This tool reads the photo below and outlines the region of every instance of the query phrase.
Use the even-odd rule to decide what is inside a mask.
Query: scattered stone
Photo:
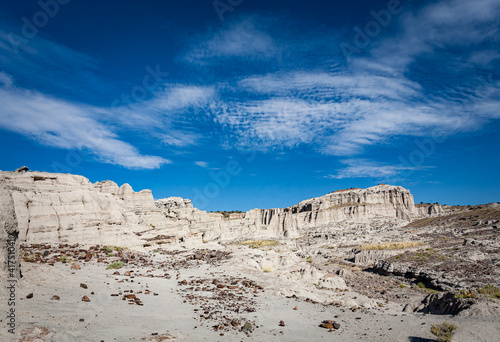
[[[60,297],[57,295],[53,295],[51,298],[51,300],[60,300]]]
[[[80,322],[84,322],[84,319],[82,318],[79,319]]]
[[[279,327],[280,326],[284,327],[285,325],[284,321],[282,319],[279,323]]]
[[[241,329],[241,331],[246,332],[248,332],[252,330],[253,328],[251,323],[248,322],[247,321]]]
[[[295,305],[294,310],[299,310],[298,306],[296,306]]]
[[[87,289],[88,287],[86,284],[82,283],[80,285],[81,288]]]
[[[28,299],[34,298],[33,297],[33,293],[29,293],[26,297]]]
[[[327,329],[332,330],[333,328],[333,324],[327,323],[321,323],[320,326]]]
[[[72,264],[71,269],[78,270],[82,268],[77,264]]]
[[[87,296],[83,296],[81,300],[85,302],[90,302],[90,300]]]

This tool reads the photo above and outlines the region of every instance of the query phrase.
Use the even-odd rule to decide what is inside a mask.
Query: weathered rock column
[[[0,284],[0,307],[8,307],[11,297],[17,301],[17,293],[18,281],[20,278],[20,266],[19,243],[19,233],[12,194],[0,183]]]

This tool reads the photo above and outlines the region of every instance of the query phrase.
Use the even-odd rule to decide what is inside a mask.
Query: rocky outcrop
[[[404,223],[420,216],[410,191],[398,186],[380,185],[364,189],[353,189],[338,191],[319,197],[306,200],[287,208],[255,209],[242,213],[208,213],[195,208],[189,199],[171,197],[155,201],[150,190],[135,192],[129,184],[118,185],[110,180],[92,184],[87,178],[77,175],[40,172],[0,172],[0,181],[8,188],[13,200],[19,227],[19,239],[31,243],[72,243],[117,245],[130,247],[170,242],[176,239],[186,244],[214,240],[231,240],[248,237],[259,238],[295,237],[309,230],[335,228],[343,222],[357,222],[367,224],[379,218]]]
[[[374,264],[374,270],[378,273],[384,275],[389,275],[402,276],[406,278],[421,280],[433,288],[443,291],[455,291],[467,288],[467,284],[461,279],[455,277],[444,271],[436,271],[425,268],[417,267],[404,263],[392,263],[388,261],[380,260]]]
[[[474,299],[457,298],[453,293],[448,292],[446,293],[433,293],[428,295],[418,304],[407,304],[403,310],[406,312],[420,312],[428,314],[451,315],[456,315],[463,311],[468,309],[478,301]]]
[[[0,182],[4,184],[13,200],[15,213],[17,217],[20,241],[31,243],[58,243],[109,244],[125,246],[133,246],[142,243],[134,232],[143,230],[148,226],[141,219],[142,213],[155,208],[152,195],[148,189],[135,194],[127,183],[119,188],[114,182],[90,183],[85,177],[67,174],[56,174],[40,172],[11,173],[2,172],[0,176]],[[139,210],[141,214],[137,214],[133,210]]]
[[[416,206],[416,208],[418,216],[423,217],[434,217],[444,215],[445,213],[443,209],[440,204],[434,203],[436,204],[421,204]]]
[[[1,280],[0,299],[3,299],[7,295],[6,290],[8,288],[9,282],[16,282],[20,277],[20,270],[19,266],[20,262],[19,255],[19,231],[12,197],[10,193],[0,181],[0,243],[2,247],[0,250],[0,278]]]

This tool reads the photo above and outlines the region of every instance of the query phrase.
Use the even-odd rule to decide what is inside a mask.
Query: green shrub
[[[426,288],[425,284],[421,282],[418,282],[417,285],[417,287],[422,288]]]
[[[120,261],[116,262],[114,262],[108,265],[106,269],[118,269],[122,268],[125,264],[124,262]]]
[[[454,332],[457,328],[456,324],[445,322],[440,324],[436,323],[437,324],[432,324],[431,329],[431,333],[437,337],[437,341],[440,342],[451,342],[454,334]]]
[[[460,294],[455,295],[455,298],[476,298],[476,295],[470,290],[460,290]]]

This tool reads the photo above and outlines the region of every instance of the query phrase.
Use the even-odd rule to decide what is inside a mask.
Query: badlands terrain
[[[500,330],[500,203],[475,206],[442,206],[438,204],[415,204],[410,191],[401,187],[382,184],[365,189],[338,190],[285,208],[255,209],[245,212],[205,212],[194,208],[190,200],[177,197],[155,200],[150,190],[134,191],[128,183],[120,186],[110,180],[92,184],[83,176],[21,170],[17,172],[0,172],[0,256],[2,285],[0,291],[0,341],[411,341],[429,342],[437,339],[430,331],[430,325],[447,321],[458,326],[452,341],[498,341]],[[9,287],[15,284],[14,298]]]

